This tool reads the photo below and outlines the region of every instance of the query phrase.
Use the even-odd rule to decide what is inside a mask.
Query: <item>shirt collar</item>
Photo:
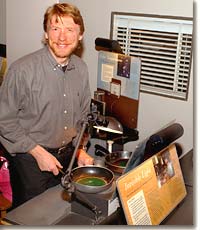
[[[62,68],[62,67],[55,59],[49,50],[48,45],[45,46],[46,52],[46,53],[49,59],[52,64],[53,68],[58,68],[56,67]],[[70,70],[75,69],[75,65],[73,59],[74,61],[74,54],[72,54],[69,59],[69,61],[67,65],[67,70]]]

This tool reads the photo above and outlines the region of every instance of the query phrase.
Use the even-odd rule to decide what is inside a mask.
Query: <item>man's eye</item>
[[[74,32],[74,29],[72,28],[67,28],[67,31],[70,32]]]
[[[59,31],[59,28],[57,27],[52,27],[50,28],[54,31]]]

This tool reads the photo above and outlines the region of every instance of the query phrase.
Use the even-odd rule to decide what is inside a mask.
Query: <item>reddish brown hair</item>
[[[44,31],[47,32],[48,24],[53,16],[55,15],[58,17],[60,17],[69,16],[73,18],[75,24],[78,24],[80,27],[80,32],[81,36],[84,32],[85,28],[84,29],[84,24],[83,19],[78,8],[70,4],[66,3],[57,3],[59,4],[55,4],[47,9],[44,16],[43,27]]]

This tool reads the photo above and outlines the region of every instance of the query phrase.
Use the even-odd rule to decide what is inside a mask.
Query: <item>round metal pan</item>
[[[74,184],[77,190],[87,193],[98,193],[106,190],[110,188],[114,180],[114,175],[112,171],[107,168],[103,167],[95,166],[84,166],[75,168],[71,171],[71,175],[72,181]],[[90,183],[85,184],[80,182],[86,181],[89,182],[92,180],[96,181],[97,182],[104,182],[99,184],[99,183],[91,185]]]
[[[125,151],[118,151],[110,153],[109,154],[105,156],[105,163],[108,167],[108,168],[114,172],[121,174],[122,174],[124,169],[125,169],[127,163],[132,153],[133,152]]]
[[[95,155],[100,156],[104,156],[105,158],[105,165],[111,170],[116,173],[122,174],[124,169],[125,169],[126,165],[126,164],[131,156],[132,152],[128,151],[116,151],[111,153],[106,149],[103,147],[99,145],[95,145]]]

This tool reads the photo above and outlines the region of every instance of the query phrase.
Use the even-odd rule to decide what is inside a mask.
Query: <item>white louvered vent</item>
[[[127,55],[140,57],[142,63],[141,72],[140,91],[145,92],[186,100],[188,95],[190,71],[192,56],[192,32],[193,22],[191,18],[181,18],[181,19],[151,16],[125,14],[113,12],[112,14],[111,27],[111,39],[118,40],[123,52]]]

